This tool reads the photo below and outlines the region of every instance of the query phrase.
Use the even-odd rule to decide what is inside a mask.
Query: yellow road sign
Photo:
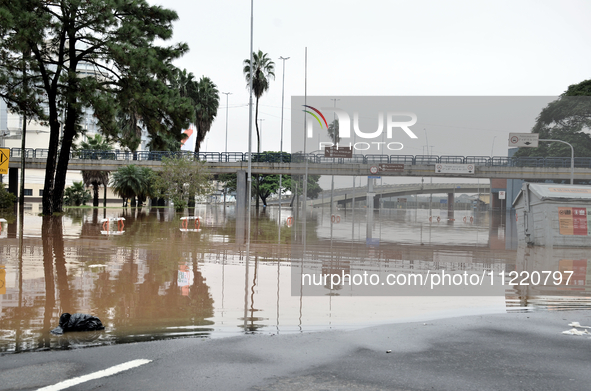
[[[8,174],[9,162],[10,150],[5,148],[0,148],[0,174]]]

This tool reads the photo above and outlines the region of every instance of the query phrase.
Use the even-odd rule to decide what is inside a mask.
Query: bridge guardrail
[[[570,157],[543,157],[465,156],[445,155],[441,156],[427,155],[401,155],[355,154],[350,158],[327,158],[322,154],[309,153],[307,154],[282,152],[264,152],[262,153],[252,153],[253,162],[288,163],[300,163],[306,161],[313,163],[340,164],[374,164],[383,163],[417,165],[436,164],[440,163],[469,164],[484,166],[517,167],[542,167],[569,168],[571,163]],[[123,151],[117,150],[111,151],[79,150],[70,152],[70,159],[110,160],[125,161],[161,161],[163,157],[170,157],[189,156],[204,161],[213,163],[236,162],[248,162],[248,153],[238,152],[201,152],[197,154],[190,151]],[[48,149],[41,148],[37,149],[27,148],[25,152],[25,158],[48,158]],[[574,164],[575,168],[591,168],[591,157],[575,157]],[[21,158],[21,148],[12,148],[9,155],[13,158]]]

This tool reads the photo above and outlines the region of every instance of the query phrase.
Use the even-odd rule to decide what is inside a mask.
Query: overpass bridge
[[[374,205],[378,205],[381,198],[397,197],[410,195],[425,194],[442,194],[465,193],[489,193],[491,188],[489,183],[478,184],[472,183],[427,183],[423,184],[409,184],[374,186],[372,194],[374,197]],[[358,202],[367,200],[368,189],[366,185],[365,187],[335,189],[333,198],[333,202],[343,206],[352,202],[353,198]],[[316,199],[308,201],[309,205],[317,206],[330,205],[330,191],[325,191]]]
[[[537,157],[517,158],[477,156],[381,155],[355,155],[351,158],[327,158],[320,154],[256,153],[252,155],[252,169],[254,173],[267,174],[300,175],[306,173],[313,175],[359,176],[371,175],[370,168],[380,163],[401,164],[404,168],[399,171],[380,172],[379,175],[390,177],[400,176],[409,177],[438,177],[541,180],[570,180],[570,158],[541,158]],[[131,164],[149,167],[157,171],[161,169],[163,157],[190,156],[205,162],[212,174],[247,172],[249,154],[240,152],[222,153],[212,152],[196,154],[184,151],[178,152],[128,152],[77,151],[72,152],[68,169],[73,170],[97,170],[116,171],[119,167]],[[45,169],[47,149],[25,149],[25,168],[30,169]],[[591,176],[591,158],[575,158],[574,179],[579,180],[589,180]],[[446,163],[474,165],[474,173],[469,174],[451,173],[438,173],[435,169],[436,165]],[[12,148],[9,168],[14,169],[20,168],[21,149]]]

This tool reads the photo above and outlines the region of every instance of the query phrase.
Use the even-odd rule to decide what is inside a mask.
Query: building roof
[[[591,202],[591,186],[579,185],[553,184],[525,183],[513,203],[514,206],[517,203],[526,187],[539,198],[543,201],[587,201]]]

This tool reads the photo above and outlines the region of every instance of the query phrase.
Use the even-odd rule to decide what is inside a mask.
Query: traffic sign
[[[435,173],[445,173],[466,174],[474,174],[474,164],[451,164],[444,163],[440,164],[435,164]]]
[[[509,133],[509,141],[508,145],[511,147],[538,147],[539,134],[535,133]]]
[[[400,172],[404,170],[404,164],[379,164],[378,167],[380,172],[384,172],[391,171]]]
[[[10,149],[0,148],[0,174],[8,174],[9,163]]]
[[[368,178],[373,179],[381,179],[381,176],[370,176],[372,175],[368,176]]]
[[[350,147],[341,147],[339,148],[335,146],[327,147],[329,146],[325,147],[325,153],[324,157],[333,158],[352,158],[352,148]]]
[[[376,166],[371,166],[369,170],[371,174],[377,174],[378,172],[378,167]]]
[[[499,199],[503,199],[507,198],[505,196],[506,192],[504,191],[499,191]]]

